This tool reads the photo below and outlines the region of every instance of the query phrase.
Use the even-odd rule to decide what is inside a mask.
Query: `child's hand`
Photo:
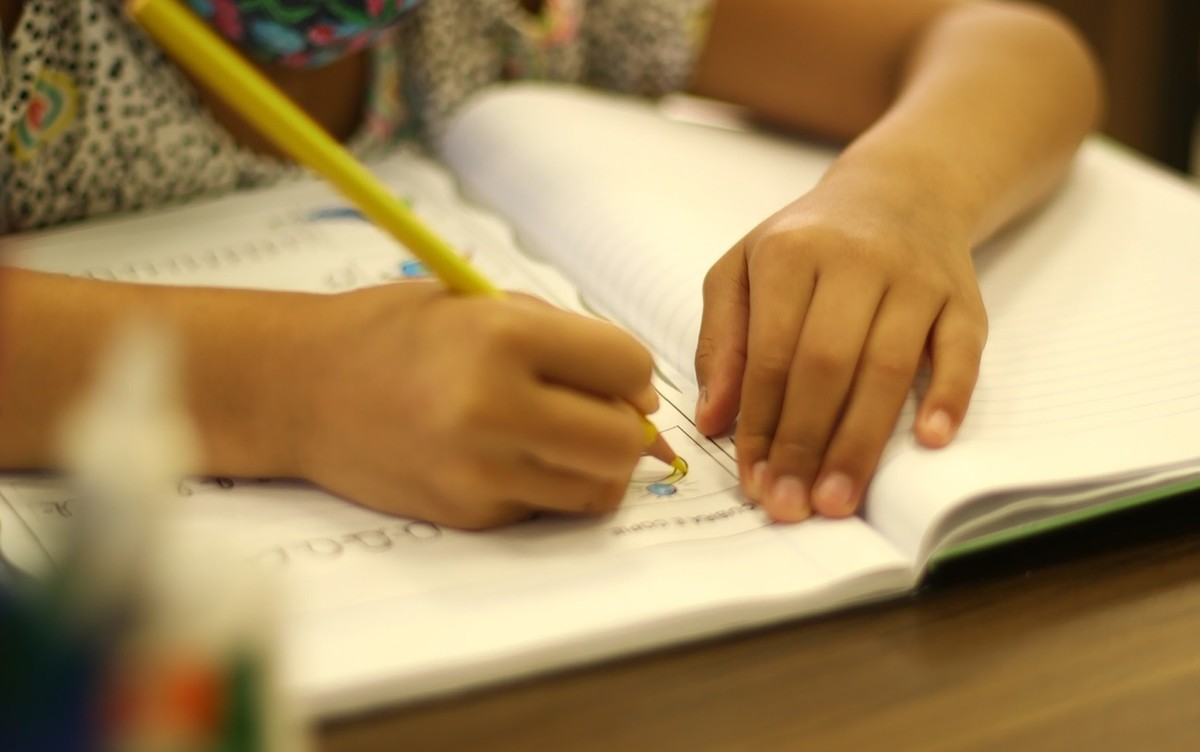
[[[737,416],[735,439],[743,487],[775,520],[796,521],[815,513],[841,518],[856,511],[907,396],[924,352],[933,366],[929,388],[918,409],[914,433],[923,445],[940,448],[952,439],[966,411],[975,384],[988,324],[969,253],[971,232],[919,195],[868,195],[833,183],[821,186],[762,223],[713,266],[705,281],[705,308],[696,363],[702,397],[697,409],[697,426],[709,435],[725,431]]]
[[[306,477],[343,496],[384,511],[464,528],[480,528],[520,520],[539,510],[594,514],[610,511],[621,501],[646,440],[636,409],[649,414],[657,408],[657,395],[650,386],[652,358],[636,340],[613,326],[562,311],[522,296],[498,299],[450,295],[434,284],[404,283],[353,292],[326,300],[323,321],[312,335],[311,372],[300,376],[310,409],[301,434],[306,437],[301,462]]]

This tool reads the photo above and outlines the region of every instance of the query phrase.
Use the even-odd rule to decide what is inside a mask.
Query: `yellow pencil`
[[[325,178],[376,225],[397,239],[452,291],[460,293],[502,295],[500,291],[427,226],[390,191],[364,165],[188,9],[175,0],[127,0],[127,12],[180,64],[215,92],[289,157]],[[686,473],[686,464],[672,452],[650,421],[644,420],[652,454]]]
[[[130,15],[153,36],[176,61],[211,88],[283,152],[325,178],[357,206],[364,215],[403,244],[452,290],[459,293],[496,294],[500,292],[436,234],[431,231],[354,156],[327,134],[325,130],[193,14],[175,0],[130,0],[127,5]]]

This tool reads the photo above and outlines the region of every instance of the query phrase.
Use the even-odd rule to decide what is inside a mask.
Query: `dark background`
[[[1103,65],[1109,88],[1108,114],[1103,130],[1118,140],[1177,170],[1187,170],[1191,160],[1192,141],[1200,91],[1200,0],[1036,0],[1060,11],[1075,23],[1092,44]]]

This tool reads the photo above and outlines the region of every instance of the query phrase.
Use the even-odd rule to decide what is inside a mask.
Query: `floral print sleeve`
[[[430,0],[415,13],[399,42],[407,69],[405,95],[409,110],[420,118],[415,130],[434,140],[455,108],[476,89],[496,81],[526,78],[587,83],[643,95],[657,95],[686,86],[703,40],[708,12],[713,0],[542,0],[540,12],[527,12],[517,0]]]
[[[26,0],[23,14],[0,53],[0,233],[159,206],[277,180],[298,171],[242,149],[202,108],[187,79],[121,14],[117,0]],[[398,26],[376,41],[371,51],[374,75],[361,127],[349,146],[364,157],[402,142],[434,143],[456,108],[475,91],[498,81],[525,78],[578,82],[652,96],[686,86],[702,42],[710,0],[542,0],[533,13],[522,0],[391,0],[391,7],[404,14]],[[284,0],[188,0],[197,8],[224,12],[289,5]],[[265,20],[241,14],[236,21]],[[291,42],[273,32],[275,43]]]

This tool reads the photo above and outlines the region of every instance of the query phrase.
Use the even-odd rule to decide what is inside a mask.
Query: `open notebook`
[[[399,152],[375,165],[377,172],[496,283],[617,320],[641,336],[658,355],[663,408],[653,418],[691,467],[686,477],[669,475],[651,460],[637,470],[621,511],[601,520],[545,519],[488,533],[466,533],[376,514],[302,484],[195,478],[180,488],[180,505],[190,522],[240,545],[256,564],[279,572],[287,590],[286,673],[289,687],[318,714],[327,716],[444,693],[558,667],[908,593],[935,559],[1200,485],[1200,298],[1193,289],[1200,272],[1200,192],[1102,142],[1089,142],[1064,189],[1048,207],[976,254],[992,327],[978,391],[958,441],[941,452],[922,451],[908,438],[906,409],[860,518],[775,527],[739,496],[729,441],[702,438],[691,422],[690,362],[700,318],[700,283],[708,266],[750,227],[812,185],[833,156],[831,151],[772,136],[678,121],[653,104],[580,90],[526,84],[497,88],[464,109],[447,134],[439,164],[415,153]],[[18,238],[7,246],[9,263],[65,273],[154,283],[268,287],[330,292],[422,275],[424,270],[319,183],[301,181],[183,208]],[[11,476],[0,479],[4,554],[31,569],[51,564],[54,537],[71,524],[71,493],[57,478]]]

